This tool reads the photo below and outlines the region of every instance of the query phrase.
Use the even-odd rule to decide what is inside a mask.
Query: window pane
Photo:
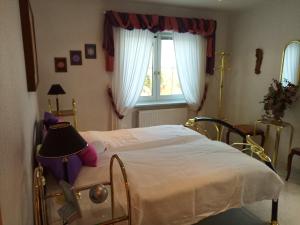
[[[160,91],[160,95],[178,95],[182,94],[182,93],[178,76],[177,72],[175,55],[173,43],[173,40],[161,40],[161,62]]]
[[[144,83],[144,85],[140,96],[152,96],[152,92],[153,82],[152,78],[153,70],[153,56],[151,52],[151,54],[149,64],[146,76]]]

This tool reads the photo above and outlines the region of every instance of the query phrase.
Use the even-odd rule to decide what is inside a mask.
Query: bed
[[[171,224],[178,225],[184,225],[193,224],[209,216],[215,215],[232,208],[237,208],[250,203],[263,200],[272,200],[272,224],[277,224],[277,215],[278,199],[283,183],[279,176],[273,170],[270,159],[265,155],[262,148],[258,146],[248,137],[248,143],[240,143],[241,146],[247,149],[261,161],[255,159],[243,153],[239,150],[219,141],[214,141],[189,128],[179,125],[165,125],[147,128],[140,128],[111,131],[86,131],[80,133],[87,141],[96,147],[101,161],[98,167],[93,168],[83,167],[74,185],[79,189],[87,185],[92,185],[99,182],[112,184],[113,188],[112,198],[122,208],[127,208],[128,223],[135,225],[167,225]],[[193,119],[193,124],[187,124],[193,128],[197,128],[195,124],[204,121],[209,121],[232,130],[244,138],[243,134],[224,121],[198,117]],[[123,170],[111,171],[111,157],[119,159]],[[124,190],[123,185],[113,185],[113,176],[115,184],[125,182],[128,186],[128,195],[121,195]]]

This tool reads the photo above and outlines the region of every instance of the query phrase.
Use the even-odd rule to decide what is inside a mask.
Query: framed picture
[[[29,1],[30,0],[19,0],[20,13],[21,21],[22,32],[24,51],[25,63],[27,83],[27,88],[29,92],[35,92],[37,88],[39,80],[37,61],[36,43],[35,34],[34,19],[31,7]]]
[[[55,68],[55,72],[67,72],[67,59],[64,57],[55,57],[54,60]]]
[[[77,50],[71,50],[70,53],[70,61],[71,63],[69,64],[74,65],[82,65],[82,56],[81,51]]]
[[[88,59],[96,59],[96,44],[85,44],[85,58]]]

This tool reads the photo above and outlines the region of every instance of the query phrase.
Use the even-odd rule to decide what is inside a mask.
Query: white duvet
[[[88,131],[80,133],[91,143],[103,143],[108,149],[102,156],[100,166],[95,168],[85,168],[81,171],[80,176],[75,185],[90,183],[96,180],[107,179],[107,168],[109,156],[114,153],[118,154],[125,166],[128,177],[131,192],[132,214],[132,225],[167,225],[174,224],[178,225],[191,224],[211,215],[217,214],[230,208],[239,207],[252,202],[268,199],[277,199],[283,184],[280,178],[274,172],[261,162],[248,156],[233,148],[223,143],[212,141],[201,135],[182,126],[162,126],[105,132]]]

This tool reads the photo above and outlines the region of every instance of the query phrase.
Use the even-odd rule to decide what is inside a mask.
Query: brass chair
[[[296,148],[292,148],[290,153],[288,157],[288,164],[287,168],[288,166],[287,171],[288,169],[286,180],[287,182],[290,176],[292,164],[292,160],[294,155],[296,155],[300,156],[300,148],[294,147]]]

